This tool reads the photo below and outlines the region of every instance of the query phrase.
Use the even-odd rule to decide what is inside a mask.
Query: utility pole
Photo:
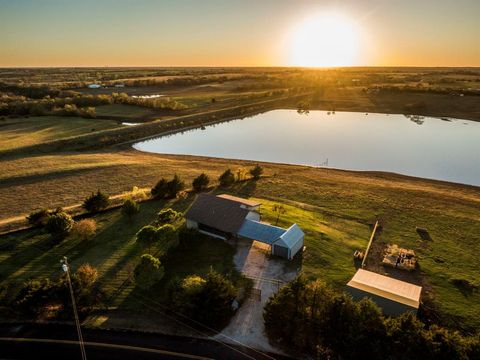
[[[68,263],[68,259],[65,255],[62,260],[59,261],[62,263],[62,269],[66,274],[71,297],[75,320],[79,341],[80,348],[81,350],[81,354],[82,360],[87,360],[84,343],[79,320],[72,284],[70,274],[70,268]]]

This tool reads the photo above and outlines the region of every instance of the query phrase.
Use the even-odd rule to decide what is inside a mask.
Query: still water
[[[134,144],[134,148],[142,151],[167,154],[179,154],[296,164],[355,170],[365,170],[386,171],[426,178],[443,180],[480,186],[480,123],[466,120],[425,117],[408,117],[404,115],[391,115],[372,113],[311,111],[309,114],[299,114],[293,110],[274,110],[248,118],[231,121],[148,140]]]

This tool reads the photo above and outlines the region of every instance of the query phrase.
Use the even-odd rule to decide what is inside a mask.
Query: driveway
[[[237,269],[247,276],[252,278],[254,282],[254,290],[251,298],[246,300],[239,309],[227,327],[220,333],[214,337],[225,342],[238,343],[263,351],[280,353],[278,349],[273,348],[269,343],[264,331],[263,312],[263,308],[270,296],[278,291],[282,284],[292,280],[297,276],[297,271],[287,270],[286,264],[286,260],[267,256],[265,251],[253,246],[251,240],[239,240],[237,246],[237,251],[235,255],[234,260]],[[260,289],[261,293],[259,298],[256,289]]]

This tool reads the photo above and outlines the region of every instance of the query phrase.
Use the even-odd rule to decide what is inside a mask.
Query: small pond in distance
[[[323,111],[312,111],[308,114],[299,114],[294,110],[274,110],[247,118],[220,123],[201,129],[195,129],[155,138],[134,144],[134,149],[155,153],[192,155],[316,166],[326,166],[340,169],[385,171],[426,178],[443,180],[480,186],[480,123],[466,120],[425,117],[408,117],[404,115],[390,115],[374,113],[341,112],[331,113]]]

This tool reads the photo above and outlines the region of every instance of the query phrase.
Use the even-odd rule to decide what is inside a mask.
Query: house
[[[403,281],[362,269],[359,269],[347,285],[347,292],[356,300],[360,300],[365,297],[372,299],[383,311],[385,315],[395,316],[407,312],[417,313],[420,303],[420,298],[422,287]]]
[[[267,245],[273,255],[291,259],[303,248],[304,238],[304,233],[296,223],[287,229],[271,225],[260,221],[260,210],[261,203],[224,194],[217,196],[203,193],[199,195],[186,214],[187,227],[197,229],[202,233],[225,240],[232,238],[242,238],[260,242]]]

